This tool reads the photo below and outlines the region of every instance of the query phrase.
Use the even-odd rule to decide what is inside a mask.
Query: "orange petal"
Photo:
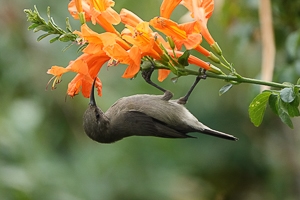
[[[97,23],[102,26],[105,30],[109,32],[118,33],[116,29],[112,26],[112,24],[116,25],[116,24],[120,23],[121,20],[119,15],[116,11],[111,8],[115,4],[114,1],[110,0],[90,0],[91,4],[90,11],[90,13],[92,17],[91,19],[93,24]]]
[[[158,17],[151,19],[150,23],[154,28],[162,32],[166,35],[171,37],[173,40],[176,46],[176,48],[180,50],[183,44],[188,49],[192,49],[194,48],[201,43],[202,39],[200,33],[195,32],[195,30],[199,30],[199,23],[194,21],[194,22],[187,23],[183,24],[180,25],[173,21],[169,19]]]
[[[207,28],[207,22],[208,20],[211,16],[213,12],[214,8],[214,1],[212,0],[201,0],[203,1],[195,0],[183,0],[183,5],[192,13],[191,15],[195,20],[200,22],[201,26],[201,33],[207,42],[211,45],[215,43],[214,39],[212,37]]]
[[[88,66],[86,62],[85,62],[81,59],[77,59],[69,65],[68,68],[69,69],[74,72],[79,73],[77,74],[81,74],[85,76],[89,76],[88,70]]]
[[[170,18],[171,15],[176,6],[182,1],[180,0],[164,0],[161,5],[160,10],[160,16],[166,18]]]
[[[73,33],[78,35],[82,38],[90,43],[92,43],[101,44],[102,42],[101,37],[99,36],[100,34],[90,29],[87,25],[88,24],[83,24],[81,27],[81,32],[77,31],[74,31]]]
[[[100,16],[99,14],[95,20],[100,26],[101,26],[108,32],[119,34],[118,32],[110,22],[109,23],[101,13]],[[93,24],[95,24],[94,22]]]
[[[73,97],[79,93],[81,88],[82,82],[82,77],[84,76],[79,74],[74,77],[76,78],[72,78],[74,79],[68,84],[68,88],[67,93],[69,96]]]
[[[90,94],[92,87],[93,80],[89,81],[85,79],[83,79],[82,82],[81,91],[84,97],[89,98],[90,96]],[[102,96],[102,84],[101,80],[97,77],[96,79],[95,86],[97,88],[97,92],[99,96]]]
[[[158,72],[158,80],[161,82],[166,79],[168,75],[169,75],[171,71],[166,69],[159,69]]]
[[[73,97],[79,93],[80,91],[84,97],[89,98],[91,89],[92,87],[93,80],[92,79],[88,79],[84,76],[78,73],[68,85],[68,87],[67,94],[72,97]],[[95,85],[97,89],[99,97],[100,96],[102,95],[102,84],[99,78],[97,77]]]
[[[132,12],[128,10],[123,8],[120,13],[121,21],[123,24],[133,26],[131,27],[135,27],[140,23],[144,21],[141,19],[136,15]]]
[[[124,49],[118,44],[111,44],[113,45],[109,45],[103,48],[105,49],[103,49],[107,54],[108,56],[122,63],[127,63],[129,58],[128,52]]]
[[[201,34],[190,34],[192,35],[188,35],[188,38],[184,41],[184,45],[188,51],[189,50],[196,48],[202,41],[202,37]]]
[[[63,67],[57,66],[52,66],[51,69],[50,69],[46,72],[49,74],[51,74],[55,76],[60,76],[65,73],[69,71],[69,69]]]
[[[141,55],[138,47],[134,46],[130,49],[129,55],[130,59],[129,65],[122,76],[124,78],[132,78],[138,73],[140,69]]]
[[[214,0],[183,0],[182,3],[191,13],[192,17],[197,21],[199,20],[205,23],[207,23],[207,21],[211,16],[213,12],[214,8]]]
[[[199,52],[205,56],[206,56],[206,57],[210,55],[210,52],[206,49],[200,45],[199,45],[194,49]]]
[[[202,35],[205,39],[210,45],[214,44],[215,42],[208,29],[207,28],[203,28],[202,32],[201,33]]]
[[[162,32],[166,35],[173,37],[182,38],[180,39],[184,39],[187,37],[185,31],[181,29],[177,23],[169,19],[164,18],[160,17],[156,17],[150,20],[150,25],[154,27],[157,31],[158,30]]]
[[[82,1],[80,0],[75,0],[75,4],[76,8],[79,13],[82,12],[83,12],[83,10]]]
[[[74,19],[79,19],[78,13],[80,12],[84,12],[85,14],[85,19],[86,21],[90,21],[91,20],[91,16],[89,11],[90,9],[90,7],[89,0],[78,0],[81,1],[81,6],[79,5],[75,5],[79,2],[75,2],[75,0],[72,0],[68,5],[68,9],[71,15]]]
[[[110,7],[108,8],[107,8],[105,12],[102,13],[104,18],[110,23],[116,25],[120,23],[121,21],[121,19],[118,13]]]

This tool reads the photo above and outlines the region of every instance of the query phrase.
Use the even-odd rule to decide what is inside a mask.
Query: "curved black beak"
[[[96,106],[96,103],[94,94],[94,90],[96,79],[96,77],[93,82],[90,94],[90,100],[89,105],[92,106]]]

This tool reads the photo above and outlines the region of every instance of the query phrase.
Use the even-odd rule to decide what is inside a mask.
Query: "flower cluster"
[[[172,71],[175,75],[180,76],[178,69],[186,67],[180,62],[179,58],[185,54],[182,50],[184,45],[185,50],[194,50],[198,51],[215,62],[219,62],[218,58],[212,53],[201,46],[202,39],[203,37],[220,56],[221,52],[217,44],[211,36],[207,28],[207,22],[213,11],[214,7],[214,0],[164,0],[160,6],[160,17],[155,17],[148,22],[141,19],[135,14],[129,10],[123,9],[118,13],[113,9],[114,1],[110,0],[72,0],[67,7],[72,17],[81,21],[81,31],[72,32],[78,36],[77,40],[79,44],[84,44],[87,46],[82,50],[82,54],[75,60],[70,62],[66,68],[58,66],[52,66],[47,73],[53,75],[53,79],[52,89],[60,81],[63,74],[70,71],[77,73],[74,79],[69,83],[67,94],[72,97],[82,91],[83,97],[89,97],[93,81],[96,77],[96,84],[98,95],[101,95],[102,84],[97,75],[104,64],[108,62],[108,66],[114,66],[120,63],[128,65],[122,77],[125,78],[133,78],[141,69],[141,63],[146,60],[152,63],[160,63],[162,67],[158,69],[158,80],[163,81]],[[170,19],[172,12],[179,4],[185,6],[191,13],[193,21],[181,24],[176,23]],[[192,55],[186,57],[187,64],[193,64],[207,70],[217,73],[219,69],[212,65]],[[90,21],[95,25],[98,24],[107,32],[98,33],[93,30],[85,23]],[[124,23],[125,27],[121,32],[117,31],[114,26],[120,23]],[[158,33],[153,31],[151,27],[166,35],[166,40]]]

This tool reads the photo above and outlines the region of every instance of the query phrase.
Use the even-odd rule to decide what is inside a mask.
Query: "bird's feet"
[[[206,70],[202,68],[200,68],[199,71],[199,73],[190,89],[189,90],[186,95],[178,99],[177,103],[180,104],[186,105],[185,104],[187,103],[188,99],[195,87],[201,79],[206,79],[207,75],[206,74]]]
[[[165,93],[167,90],[159,86],[153,82],[152,83],[151,76],[154,70],[154,69],[153,65],[150,69],[144,70],[142,72],[142,76],[147,83],[155,87]]]

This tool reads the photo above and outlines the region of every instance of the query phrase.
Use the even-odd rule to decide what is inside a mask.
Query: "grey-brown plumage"
[[[89,107],[84,114],[83,121],[83,126],[86,134],[92,139],[101,143],[111,143],[130,136],[153,136],[167,138],[187,138],[192,136],[186,135],[191,132],[198,132],[226,139],[231,140],[237,140],[237,138],[231,135],[216,131],[204,125],[185,108],[184,105],[175,100],[170,100],[174,95],[169,91],[165,91],[164,95],[153,95],[143,94],[124,97],[115,102],[105,113],[99,108],[97,107],[94,96],[94,84],[93,84],[90,97]]]

